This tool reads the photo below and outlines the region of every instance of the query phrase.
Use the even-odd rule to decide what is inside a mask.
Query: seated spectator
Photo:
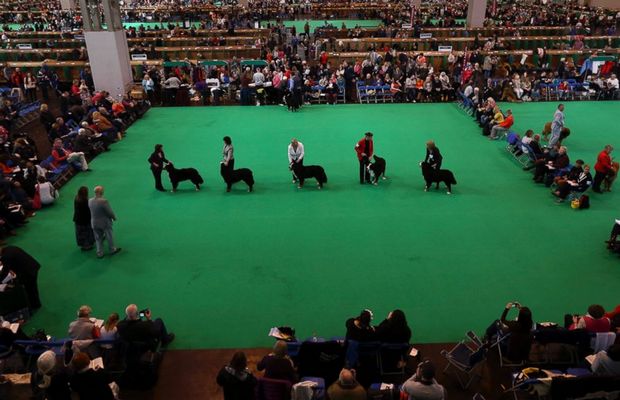
[[[120,339],[128,343],[138,342],[146,344],[148,348],[155,349],[159,342],[165,347],[172,342],[175,337],[174,333],[168,333],[164,322],[159,318],[152,320],[151,310],[146,309],[142,318],[135,304],[131,304],[126,307],[126,318],[118,323],[117,327]]]
[[[514,123],[514,118],[510,109],[506,110],[506,116],[504,120],[498,124],[492,127],[490,132],[489,139],[498,139],[500,135],[507,134],[507,133]]]
[[[586,164],[582,169],[583,160],[577,160],[576,165],[571,170],[566,178],[567,179],[562,179],[557,182],[557,189],[552,193],[558,198],[558,202],[564,201],[572,191],[580,193],[586,191],[592,183],[592,177],[590,173],[590,166]]]
[[[72,147],[75,152],[79,152],[83,153],[91,158],[97,154],[95,147],[87,133],[86,129],[81,128],[78,130],[78,134],[73,141],[73,145]]]
[[[101,328],[99,338],[102,340],[116,340],[118,337],[118,330],[117,325],[119,321],[119,315],[116,313],[112,313]],[[103,344],[102,347],[105,348],[111,348],[112,344]]]
[[[505,357],[514,362],[518,362],[528,360],[533,337],[531,332],[534,325],[530,308],[521,306],[519,303],[507,303],[499,321],[496,321],[487,328],[484,340],[487,346],[490,345],[491,339],[497,335],[500,331],[505,334],[509,334],[507,341],[503,341],[500,345],[505,346]],[[510,321],[506,319],[508,312],[513,308],[518,308],[519,312],[516,320]]]
[[[36,150],[33,144],[32,144],[25,138],[18,138],[15,142],[13,148],[13,156],[22,161],[37,161],[37,157]]]
[[[53,158],[52,165],[55,169],[67,163],[79,163],[82,171],[89,171],[88,165],[83,152],[72,152],[68,150],[63,147],[63,141],[60,139],[56,139],[53,144],[53,148],[51,154]]]
[[[43,103],[40,107],[40,121],[44,126],[45,127],[47,132],[51,131],[52,124],[56,122],[56,117],[50,112],[47,104]]]
[[[88,305],[84,305],[79,308],[77,315],[77,319],[70,323],[68,331],[68,336],[75,340],[91,340],[96,338],[99,336],[99,332],[98,332],[94,322],[91,319],[91,314],[92,310]]]
[[[537,163],[533,180],[537,183],[543,183],[548,187],[550,186],[556,173],[557,173],[568,166],[570,161],[567,152],[567,148],[564,146],[560,146],[556,151],[553,149],[546,154],[545,159],[546,162]]]
[[[385,343],[409,343],[411,336],[411,330],[408,325],[404,312],[402,310],[396,309],[388,314],[387,318],[383,321],[375,328],[376,339]]]
[[[489,136],[493,127],[496,126],[504,121],[504,115],[501,111],[498,105],[495,105],[491,112],[485,112],[481,117],[481,125],[483,129],[482,135]]]
[[[359,342],[367,342],[376,340],[375,328],[370,325],[373,315],[371,311],[365,308],[358,317],[348,319],[345,324],[347,330],[346,335],[346,340],[351,340]]]
[[[71,366],[74,373],[70,382],[72,390],[79,395],[79,400],[115,400],[115,395],[110,385],[113,382],[109,375],[102,369],[94,369],[90,368],[90,357],[85,353],[80,352],[75,354],[71,362]]]
[[[331,385],[327,390],[328,398],[331,400],[367,400],[367,393],[363,386],[357,382],[355,370],[350,370],[345,368],[340,372],[338,380]]]
[[[107,136],[111,139],[121,140],[122,138],[121,133],[116,126],[115,126],[104,116],[99,111],[95,111],[92,115],[92,119],[99,132]]]
[[[606,351],[601,351],[594,356],[591,367],[593,374],[601,376],[616,376],[620,375],[620,344],[614,344]]]
[[[405,381],[401,388],[401,392],[406,395],[406,400],[420,400],[424,399],[443,400],[447,397],[446,389],[435,380],[435,367],[428,359],[418,364],[416,372],[412,377]]]
[[[617,305],[612,311],[605,313],[605,317],[609,319],[611,323],[612,332],[613,331],[620,333],[620,305]],[[617,231],[620,230],[620,226],[615,222],[613,227],[611,237],[610,239],[615,242],[617,238]]]
[[[273,352],[263,357],[263,358],[257,365],[257,371],[265,371],[264,376],[265,378],[286,380],[292,383],[297,382],[297,376],[293,362],[287,354],[287,343],[279,339],[274,345]]]
[[[32,376],[33,391],[35,395],[42,394],[43,397],[51,400],[71,400],[72,398],[69,383],[69,373],[57,359],[56,354],[51,349],[41,354],[37,360],[37,370]]]
[[[247,360],[246,355],[242,352],[236,352],[233,356],[229,364],[221,369],[218,374],[216,380],[217,384],[222,387],[224,394],[224,400],[254,400],[254,392],[257,381],[251,372],[247,367]]]
[[[610,332],[611,328],[611,323],[609,318],[605,317],[605,310],[601,305],[595,304],[589,306],[586,315],[580,317],[575,315],[573,318],[573,324],[568,328],[572,330],[577,329],[584,329],[591,333],[597,333]]]
[[[40,202],[42,206],[47,206],[53,204],[59,196],[59,191],[56,190],[52,183],[48,181],[44,176],[40,176],[37,178],[38,182],[35,186],[35,191],[38,192],[40,198]]]

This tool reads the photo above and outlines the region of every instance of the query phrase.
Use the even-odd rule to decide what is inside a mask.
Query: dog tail
[[[197,172],[196,179],[196,183],[199,184],[203,184],[204,182],[204,181],[200,174],[198,173]]]
[[[327,183],[328,179],[326,174],[323,168],[321,168],[320,173],[320,179],[319,179],[321,183]]]
[[[449,170],[449,174],[448,176],[450,183],[451,184],[456,185],[457,183],[456,178],[455,180],[454,174],[450,171]]]
[[[254,185],[255,183],[253,175],[253,173],[250,169],[246,169],[246,175],[243,180],[250,187]]]

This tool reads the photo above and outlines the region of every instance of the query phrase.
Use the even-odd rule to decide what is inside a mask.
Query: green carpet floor
[[[504,150],[504,143],[491,142],[480,135],[478,127],[454,105],[417,104],[413,105],[367,105],[309,106],[297,113],[288,113],[283,107],[155,108],[129,130],[127,138],[92,163],[93,172],[76,176],[62,191],[59,203],[38,213],[11,243],[21,246],[41,261],[40,286],[44,306],[27,326],[28,331],[42,327],[55,336],[62,337],[80,304],[89,304],[101,319],[133,302],[162,317],[177,336],[175,349],[269,346],[268,329],[274,326],[291,325],[302,339],[315,333],[327,337],[344,335],[344,320],[366,308],[374,309],[377,323],[393,308],[403,308],[412,327],[414,342],[458,341],[468,329],[482,330],[492,319],[497,318],[506,302],[517,300],[532,308],[536,321],[561,321],[565,312],[584,312],[591,302],[615,307],[620,279],[620,260],[603,247],[618,211],[618,193],[593,195],[591,210],[579,211],[555,203],[547,188],[535,184]],[[75,247],[72,219],[72,196],[82,184],[91,188],[100,183],[118,216],[114,231],[122,253],[99,260]],[[613,117],[619,103],[567,103],[566,120],[573,133],[567,141],[571,159],[582,158],[591,163],[605,143],[614,143],[620,131]],[[179,167],[197,167],[207,182],[200,193],[185,182],[177,194],[155,192],[147,159],[155,143],[164,143],[166,154]],[[424,156],[424,142],[434,138],[444,156],[444,167],[454,171],[458,182],[451,197],[442,190],[425,193],[418,163]],[[292,136],[306,145],[306,164],[322,164],[330,180],[321,192],[311,182],[301,191],[291,184],[285,151]],[[359,185],[354,145],[368,129],[375,133],[376,153],[386,158],[388,179],[376,187]],[[236,167],[252,167],[256,181],[255,193],[249,195],[241,183],[227,194],[219,173],[223,135],[230,135],[235,143]],[[512,105],[519,133],[530,127],[538,132],[553,115],[555,103]]]

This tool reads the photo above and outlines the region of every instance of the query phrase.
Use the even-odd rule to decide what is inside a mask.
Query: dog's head
[[[423,161],[419,163],[420,167],[421,167],[422,173],[425,177],[429,175],[432,171],[432,168],[430,164],[425,161]]]
[[[174,165],[170,162],[166,163],[164,163],[164,169],[169,172],[170,171],[174,169]]]

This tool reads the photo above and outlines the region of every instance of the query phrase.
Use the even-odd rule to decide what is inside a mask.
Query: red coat
[[[612,166],[611,159],[610,155],[605,151],[604,150],[599,153],[599,154],[597,158],[597,161],[594,167],[595,171],[601,173],[608,173]]]
[[[363,158],[362,153],[364,153],[365,142],[365,138],[362,138],[357,144],[355,147],[355,150],[357,154],[358,160],[362,160]],[[372,157],[374,149],[373,148],[373,140],[371,139],[370,138],[368,146],[369,148],[367,153],[366,151],[366,154],[369,159]]]

